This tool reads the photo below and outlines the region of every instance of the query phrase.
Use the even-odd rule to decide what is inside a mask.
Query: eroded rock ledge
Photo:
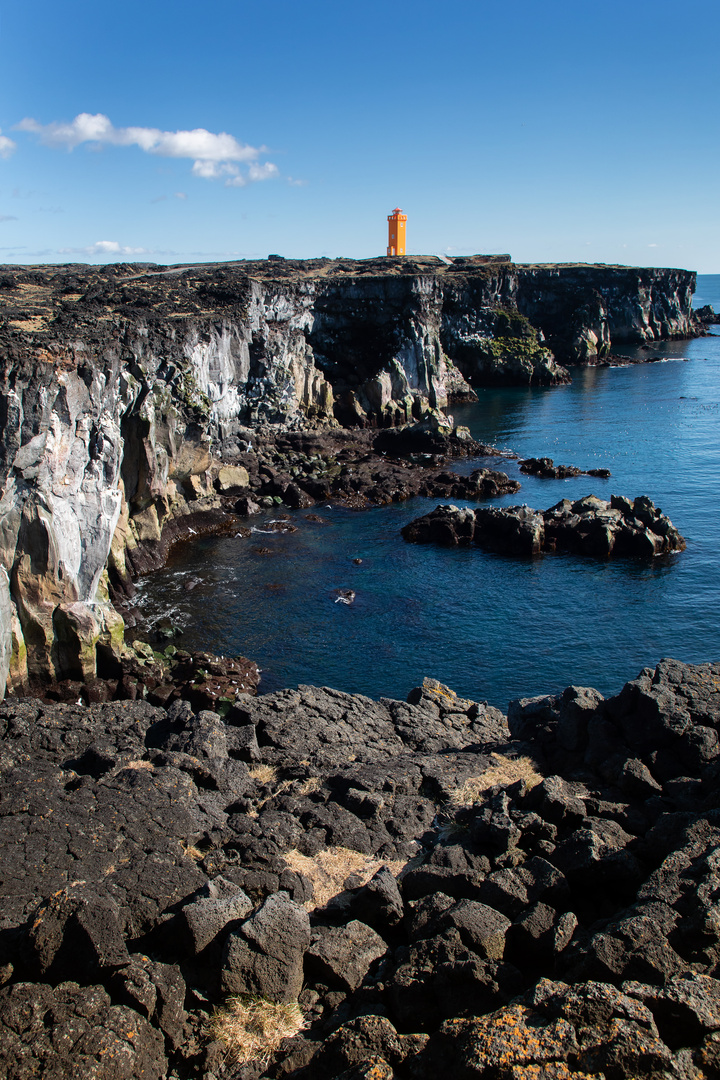
[[[545,511],[537,511],[525,506],[494,508],[462,509],[452,505],[443,505],[406,525],[402,531],[403,538],[412,543],[435,543],[450,546],[474,544],[489,551],[518,556],[534,556],[546,552],[567,552],[599,558],[618,557],[651,557],[685,550],[686,543],[670,520],[644,495],[631,500],[621,496],[612,496],[608,502],[591,495],[575,501],[564,499]]]
[[[720,809],[720,664],[687,665],[665,659],[606,700],[594,689],[572,686],[560,694],[511,702],[507,715],[428,680],[401,703],[306,686],[240,702],[225,719],[179,701],[167,711],[140,701],[82,707],[7,700],[0,705],[0,839],[4,871],[0,892],[0,1071],[10,1080],[70,1074],[82,1080],[295,1077],[310,1080],[433,1080],[447,1073],[504,1080],[587,1077],[700,1080],[720,1075],[720,934],[716,912]],[[251,993],[281,1003],[298,998],[306,1028],[264,1058],[239,1065],[208,1033],[209,1012],[230,993]]]

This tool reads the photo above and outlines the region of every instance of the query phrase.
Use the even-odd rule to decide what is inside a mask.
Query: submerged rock
[[[521,472],[545,479],[563,479],[572,478],[582,475],[588,475],[600,478],[609,478],[611,474],[609,469],[601,468],[583,470],[575,466],[556,466],[550,457],[524,459],[519,462],[519,468]]]

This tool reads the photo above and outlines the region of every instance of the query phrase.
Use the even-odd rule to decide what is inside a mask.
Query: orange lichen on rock
[[[577,1036],[571,1024],[561,1018],[549,1023],[522,1005],[513,1005],[487,1017],[467,1019],[444,1025],[445,1030],[463,1043],[465,1051],[469,1053],[479,1074],[486,1068],[496,1069],[542,1062],[561,1061],[578,1050]]]

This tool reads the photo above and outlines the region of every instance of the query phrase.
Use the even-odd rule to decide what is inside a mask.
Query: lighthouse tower
[[[404,256],[406,243],[406,227],[407,217],[400,208],[395,208],[391,215],[388,215],[388,239],[387,256]]]

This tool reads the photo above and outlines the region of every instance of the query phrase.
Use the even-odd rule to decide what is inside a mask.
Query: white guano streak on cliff
[[[92,425],[87,417],[79,416],[72,431],[53,412],[47,436],[46,452],[40,471],[38,486],[51,515],[46,527],[52,537],[63,579],[75,581],[79,600],[90,603],[94,600],[99,580],[106,563],[114,530],[120,513],[121,495],[118,489],[121,455],[120,448],[121,438],[118,421],[106,412],[99,417],[97,425],[101,442],[100,460],[90,457],[89,437]]]
[[[184,352],[189,361],[197,387],[210,401],[214,420],[218,422],[238,420],[248,408],[257,407],[258,392],[292,418],[301,404],[310,405],[321,399],[324,376],[315,366],[314,355],[307,338],[314,325],[314,290],[303,290],[296,295],[265,289],[259,282],[253,282],[246,324],[223,323],[222,329],[208,329],[202,341],[196,331],[185,343]],[[256,371],[251,372],[250,341],[254,335],[262,342],[262,355]]]
[[[12,651],[12,618],[14,607],[10,591],[9,576],[4,566],[0,565],[0,701],[4,696],[9,671]]]
[[[188,340],[185,348],[198,389],[210,399],[214,417],[218,420],[236,419],[242,409],[243,399],[239,386],[244,387],[247,382],[250,364],[248,344],[238,327],[223,323],[220,333],[211,330],[208,341]]]

